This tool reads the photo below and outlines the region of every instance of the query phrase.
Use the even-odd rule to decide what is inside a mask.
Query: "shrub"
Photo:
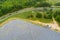
[[[41,13],[37,13],[36,16],[37,18],[41,18],[42,16],[42,14]]]
[[[31,14],[32,15],[28,15],[27,18],[33,18],[35,16]]]
[[[59,15],[55,18],[56,20],[57,21],[60,23],[60,15]]]
[[[47,2],[43,2],[38,4],[37,3],[36,7],[50,7],[52,5]]]
[[[59,2],[54,5],[59,6],[60,6],[60,2]]]

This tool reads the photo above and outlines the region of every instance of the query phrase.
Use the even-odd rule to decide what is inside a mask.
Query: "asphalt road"
[[[0,28],[0,40],[60,40],[60,33],[55,32],[45,28],[39,26],[34,24],[30,23],[20,20],[13,20],[8,23],[2,26],[4,27]]]

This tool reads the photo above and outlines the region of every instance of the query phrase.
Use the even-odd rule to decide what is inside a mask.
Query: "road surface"
[[[30,23],[20,20],[16,19],[18,20],[13,20],[8,23],[7,22],[4,26],[3,24],[3,27],[0,28],[0,40],[60,40],[60,33],[55,32],[45,28],[39,26],[34,24]]]

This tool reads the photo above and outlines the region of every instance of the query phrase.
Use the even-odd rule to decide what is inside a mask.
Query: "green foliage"
[[[0,0],[0,4],[1,4],[7,0]]]
[[[30,1],[27,1],[25,4],[26,7],[31,7],[35,5],[36,3],[36,1],[34,0]]]
[[[41,13],[37,13],[36,16],[38,18],[42,18],[42,14]]]
[[[44,18],[48,19],[52,19],[52,13],[53,15],[52,10],[50,7],[49,11],[47,8],[46,11],[46,15],[45,13]]]
[[[59,2],[54,5],[59,6],[60,6],[60,2]]]
[[[59,24],[60,22],[60,16],[59,14],[56,18],[56,19],[58,22]]]
[[[52,5],[47,2],[41,2],[37,4],[36,7],[52,7],[50,6]]]
[[[26,17],[28,18],[33,18],[35,16],[31,14]]]
[[[51,14],[47,14],[43,16],[45,17],[44,18],[48,19],[52,19],[52,15]]]
[[[0,0],[0,10],[1,10],[0,14],[1,16],[8,13],[19,10],[24,8],[29,7],[35,6],[37,2],[41,2],[46,0]]]
[[[54,17],[59,24],[60,22],[60,11],[56,11],[54,14]]]
[[[52,5],[47,2],[44,2],[40,4],[40,7],[50,7]]]
[[[54,11],[54,18],[56,18],[59,14],[60,16],[60,11],[56,11],[55,13]]]
[[[59,16],[60,18],[60,11],[56,11],[56,13],[54,10],[54,14],[52,11],[53,9],[46,8],[48,9],[44,8],[46,7],[51,7],[51,3],[47,2],[45,1],[47,0],[0,0],[0,16],[2,16],[11,12],[13,12],[24,8],[31,7],[43,7],[43,13],[39,13],[39,12],[35,14],[37,15],[33,15],[36,13],[28,15],[26,18],[36,18],[34,17],[38,18],[42,18],[42,17],[46,19],[52,19],[52,13],[54,17],[58,22],[60,21]],[[56,6],[60,6],[60,2],[55,4]]]

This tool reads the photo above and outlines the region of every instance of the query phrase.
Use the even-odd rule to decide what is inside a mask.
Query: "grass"
[[[51,19],[47,19],[42,18],[38,19],[42,22],[47,23],[49,23],[53,21]]]
[[[40,20],[39,21],[47,23],[52,22],[52,20],[50,19],[39,18],[33,17],[29,18],[27,17],[32,14],[34,17],[36,15],[36,12],[29,11],[27,12],[20,13],[10,17],[11,18],[12,17],[24,19],[36,20]]]
[[[31,15],[35,16],[36,14],[36,12],[34,11],[29,11],[27,12],[19,13],[9,17],[7,19],[0,21],[0,23],[2,23],[8,19],[13,18],[17,18],[24,19],[33,20],[37,20],[41,22],[48,23],[52,22],[52,20],[50,19],[46,19],[33,17],[28,18],[29,15]]]

